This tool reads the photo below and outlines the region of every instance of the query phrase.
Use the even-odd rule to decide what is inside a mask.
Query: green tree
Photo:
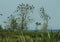
[[[43,27],[45,34],[48,33],[48,37],[50,38],[50,35],[48,31],[48,22],[50,18],[47,13],[46,13],[44,8],[42,8],[44,7],[40,8],[40,13],[41,11],[40,15],[44,22],[43,25]]]
[[[3,29],[1,25],[0,24],[0,33]]]
[[[38,26],[42,24],[38,22],[34,23],[36,24],[36,30],[38,30]]]
[[[31,6],[28,4],[22,4],[24,3],[20,4],[17,6],[17,8],[16,12],[18,12],[20,16],[20,19],[21,23],[20,21],[21,28],[20,26],[21,30],[26,29],[29,27],[27,26],[29,21],[33,20],[28,17],[30,17],[30,13],[33,12],[34,6],[32,4]]]
[[[8,25],[6,25],[10,28],[7,28],[8,30],[17,31],[18,27],[18,24],[16,18],[12,15],[11,14],[9,18],[8,16]]]
[[[43,7],[40,9],[41,14],[40,15],[43,20],[44,20],[43,27],[44,28],[46,28],[43,30],[47,31],[48,27],[48,22],[50,18],[48,15],[48,13],[47,15]]]
[[[0,26],[0,36],[2,36],[2,35],[3,31],[2,33],[3,29],[1,24]]]

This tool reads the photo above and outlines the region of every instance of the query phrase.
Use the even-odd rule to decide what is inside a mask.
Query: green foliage
[[[28,4],[22,4],[24,3],[20,4],[17,6],[17,8],[16,12],[18,12],[20,16],[20,19],[21,23],[20,21],[21,28],[20,26],[21,30],[29,28],[28,27],[28,23],[33,19],[28,18],[31,16],[29,16],[32,11],[33,13],[34,6],[32,4],[31,6]]]
[[[18,24],[16,18],[12,15],[11,14],[9,18],[8,16],[8,23],[7,21],[8,25],[7,27],[9,28],[6,28],[10,31],[14,31],[18,29]]]
[[[29,32],[27,30],[27,32],[23,30],[29,27],[28,26],[31,21],[32,20],[34,19],[30,19],[30,13],[33,12],[34,8],[34,6],[33,5],[25,4],[21,3],[23,4],[19,4],[17,7],[16,13],[17,12],[18,12],[20,16],[19,19],[21,21],[16,20],[19,18],[16,18],[16,17],[12,15],[9,17],[8,18],[8,22],[3,22],[8,24],[6,26],[4,30],[0,24],[0,42],[60,42],[60,32],[51,32],[53,31],[49,32],[48,31],[47,27],[48,29],[48,21],[50,18],[45,12],[44,8],[41,8],[40,12],[41,10],[41,16],[44,21],[43,26],[44,32],[34,31],[36,32]],[[43,25],[41,23],[37,22],[36,21],[36,26]],[[1,13],[0,15],[2,15]],[[17,21],[18,21],[18,22],[17,23]]]
[[[7,42],[59,42],[60,40],[57,36],[56,38],[57,32],[53,32],[51,33],[50,31],[50,39],[44,32],[23,32],[23,35],[19,34],[20,35],[16,35],[16,33],[12,34],[12,33],[9,35],[8,36],[4,36],[2,39],[0,36],[0,41]],[[52,36],[51,37],[52,34],[54,35]]]

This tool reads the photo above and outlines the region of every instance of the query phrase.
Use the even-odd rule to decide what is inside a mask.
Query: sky
[[[7,17],[11,14],[15,14],[13,12],[15,11],[17,6],[19,5],[17,4],[25,3],[23,4],[27,4],[27,3],[31,5],[33,4],[35,6],[34,13],[32,16],[34,19],[35,21],[32,25],[30,24],[31,29],[34,29],[36,27],[34,23],[38,21],[39,22],[43,21],[42,20],[38,18],[40,17],[39,14],[40,14],[39,11],[40,8],[43,7],[45,8],[46,12],[51,18],[49,21],[49,29],[52,29],[50,28],[55,29],[60,29],[60,0],[0,0],[0,14],[3,14],[3,16],[0,16],[0,24],[4,25],[4,23],[3,22],[7,20]],[[34,15],[35,16],[33,16],[33,15]]]

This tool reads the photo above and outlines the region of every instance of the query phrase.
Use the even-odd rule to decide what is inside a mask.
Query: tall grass
[[[24,35],[17,35],[17,36],[16,38],[13,34],[14,37],[9,36],[2,39],[3,38],[0,38],[0,42],[60,42],[60,40],[59,40],[55,37],[56,33],[49,33],[50,35],[50,39],[49,36],[45,33],[46,34],[42,33],[38,33],[38,31],[36,35],[36,33],[31,33],[31,36],[29,32],[29,35],[25,34],[27,35],[22,34]],[[42,34],[41,35],[41,36],[38,35]],[[23,32],[22,31],[22,33],[23,33]]]

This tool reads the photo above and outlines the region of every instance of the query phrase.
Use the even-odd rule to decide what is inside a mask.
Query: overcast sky
[[[18,4],[24,3],[24,4],[28,3],[29,4],[33,4],[35,6],[35,10],[38,10],[35,12],[34,10],[34,16],[31,17],[35,18],[36,21],[41,21],[39,19],[39,15],[36,14],[39,14],[39,8],[43,6],[45,8],[46,12],[51,18],[49,21],[49,28],[58,29],[60,29],[60,0],[0,0],[0,14],[3,14],[3,16],[0,16],[0,24],[4,25],[3,20],[4,22],[7,18],[7,16],[11,15],[9,14],[13,14],[13,12],[17,9],[15,8],[19,5]],[[35,25],[33,24],[32,23],[31,27],[35,28]],[[33,27],[33,25],[34,25],[34,26]]]

